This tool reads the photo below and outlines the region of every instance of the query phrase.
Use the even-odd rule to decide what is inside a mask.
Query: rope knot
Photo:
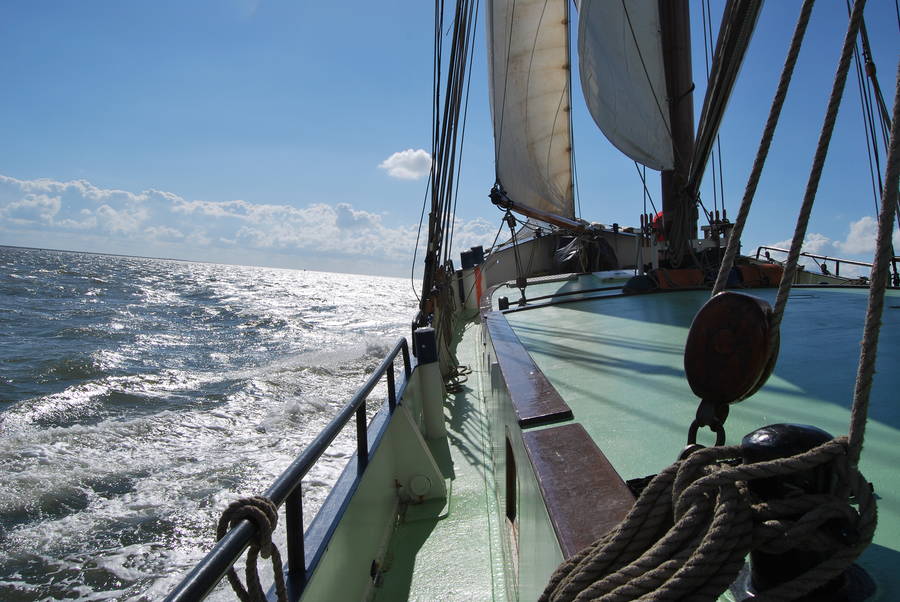
[[[267,498],[260,496],[255,496],[247,498],[241,498],[232,502],[222,514],[217,531],[217,538],[221,539],[226,530],[233,528],[243,519],[248,519],[257,526],[256,534],[250,545],[256,547],[263,558],[269,558],[272,550],[272,536],[278,520],[277,507]]]
[[[248,520],[256,526],[255,534],[250,541],[246,564],[247,589],[243,585],[233,567],[229,568],[227,575],[229,581],[237,596],[244,602],[258,602],[266,599],[259,578],[256,561],[258,555],[266,559],[271,557],[278,601],[287,600],[280,554],[272,539],[278,518],[277,506],[268,498],[261,496],[236,499],[223,512],[217,526],[217,541],[223,538],[228,531],[236,526],[243,520]]]

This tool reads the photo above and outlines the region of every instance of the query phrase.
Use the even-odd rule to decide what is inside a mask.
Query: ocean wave
[[[7,278],[0,282],[0,310],[15,312],[16,320],[0,321],[0,332],[17,340],[16,362],[0,363],[0,381],[27,395],[2,406],[0,420],[0,599],[160,599],[210,547],[217,515],[233,498],[262,492],[348,401],[406,329],[415,300],[397,301],[398,280],[260,268],[23,250],[3,253],[9,273],[37,275],[36,279]],[[356,448],[352,426],[339,436],[303,482],[304,519],[309,521]],[[366,409],[371,417],[382,404],[386,393],[383,382],[374,390]],[[27,299],[14,291],[27,285]]]
[[[61,380],[85,380],[105,375],[103,369],[97,364],[91,354],[78,354],[70,356],[46,360],[42,369],[35,381],[42,382]]]

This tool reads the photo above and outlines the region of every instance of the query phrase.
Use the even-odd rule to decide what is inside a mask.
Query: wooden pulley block
[[[774,368],[778,350],[777,331],[771,327],[772,308],[766,301],[749,295],[725,291],[711,298],[697,313],[692,323],[685,348],[684,363],[687,378],[693,392],[703,400],[719,404],[727,404],[739,401],[753,394],[764,384]],[[776,337],[776,345],[772,347],[772,338]]]

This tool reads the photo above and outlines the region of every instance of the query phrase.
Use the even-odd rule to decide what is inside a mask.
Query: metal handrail
[[[305,560],[301,484],[302,479],[354,415],[356,416],[357,439],[358,479],[362,475],[368,463],[368,436],[366,420],[366,399],[384,375],[387,379],[389,412],[393,413],[398,402],[394,376],[394,361],[398,354],[402,353],[406,381],[412,372],[407,339],[401,338],[352,399],[318,435],[313,441],[282,473],[263,495],[279,507],[285,505],[287,535],[289,584],[298,597],[305,584],[306,564]],[[167,597],[168,601],[198,600],[209,594],[226,573],[228,569],[238,561],[257,531],[256,525],[245,518],[224,536]]]
[[[842,263],[850,265],[854,265],[872,268],[872,263],[833,257],[805,252],[801,252],[799,256],[826,261],[831,261],[835,263],[835,276],[840,276],[840,266]],[[764,250],[781,252],[787,254],[791,251],[787,249],[769,246],[758,246],[755,259],[760,259],[760,253]],[[900,261],[900,257],[894,257],[891,259],[895,262]],[[766,259],[772,260],[767,255]]]

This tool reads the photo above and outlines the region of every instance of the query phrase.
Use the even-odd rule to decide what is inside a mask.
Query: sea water
[[[261,493],[349,399],[400,337],[407,334],[416,303],[409,280],[316,272],[0,247],[0,600],[66,599],[161,599],[213,544],[215,522],[232,499]],[[356,447],[351,424],[303,481],[306,524]],[[385,396],[383,385],[371,396],[370,415],[380,406]]]

